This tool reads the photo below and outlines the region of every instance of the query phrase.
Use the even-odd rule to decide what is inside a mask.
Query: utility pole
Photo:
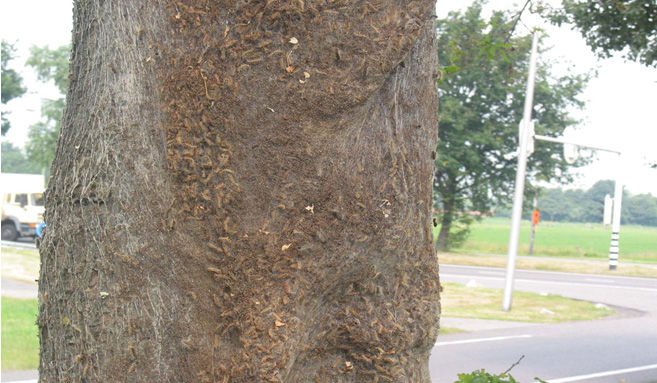
[[[502,306],[503,312],[511,309],[515,267],[517,255],[519,234],[522,210],[527,158],[533,150],[534,140],[539,140],[564,144],[564,147],[571,145],[610,152],[621,155],[619,151],[579,144],[570,143],[560,139],[545,136],[535,135],[533,131],[533,124],[531,120],[531,114],[533,103],[534,84],[536,69],[537,43],[538,36],[535,32],[533,36],[523,118],[520,125],[518,160],[518,165],[515,182],[514,199],[511,218],[511,226],[509,240],[505,287]],[[618,264],[619,239],[622,192],[623,186],[620,178],[622,173],[620,160],[615,187],[611,243],[610,247],[609,264],[610,270],[615,270]]]
[[[504,292],[502,309],[508,312],[511,308],[515,266],[517,254],[520,224],[521,220],[526,168],[528,153],[527,148],[533,138],[530,134],[531,118],[531,114],[533,105],[534,85],[536,71],[537,47],[538,34],[535,32],[533,35],[529,69],[523,118],[520,124],[520,134],[518,158],[518,167],[516,175],[513,207],[512,212],[508,251],[505,288]]]

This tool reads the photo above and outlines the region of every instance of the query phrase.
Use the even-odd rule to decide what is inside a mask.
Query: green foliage
[[[29,162],[25,157],[21,150],[8,142],[2,142],[1,147],[2,154],[1,171],[4,173],[38,174],[40,174],[40,169]]]
[[[455,381],[455,383],[518,383],[510,374],[504,373],[500,375],[495,375],[488,373],[483,369],[466,374],[464,373],[458,375],[459,380]]]
[[[462,246],[467,239],[470,233],[471,229],[471,224],[476,221],[480,219],[480,217],[472,216],[465,214],[458,214],[455,218],[451,225],[448,238],[446,240],[446,245],[447,246],[443,247],[448,249],[455,248]]]
[[[596,184],[597,191],[593,189],[588,191],[580,190],[563,190],[559,188],[551,188],[543,191],[539,199],[539,207],[542,219],[551,221],[562,222],[590,222],[601,223],[603,218],[604,198],[606,194],[614,195],[614,186],[613,181],[601,181]]]
[[[435,205],[442,229],[436,245],[445,251],[453,242],[448,237],[458,232],[468,234],[461,228],[476,219],[460,213],[469,211],[488,212],[492,207],[509,201],[512,195],[517,164],[518,126],[523,112],[531,36],[511,37],[514,23],[510,14],[496,11],[488,21],[481,17],[482,3],[477,1],[463,13],[452,12],[447,19],[438,20],[438,48],[442,66],[442,80],[439,85],[441,104],[434,190],[436,198]],[[581,107],[582,103],[578,98],[588,77],[583,75],[570,75],[558,78],[551,77],[549,64],[543,63],[538,68],[535,89],[533,115],[538,121],[536,133],[557,136],[566,128],[578,122],[567,114],[574,107]],[[568,165],[564,160],[560,148],[555,145],[538,145],[528,164],[529,179],[536,179],[564,181],[568,179],[567,172]],[[527,186],[527,193],[530,197],[534,191],[530,181]],[[451,228],[453,224],[460,228],[455,231]]]
[[[621,219],[623,213],[626,215],[627,223],[631,224],[649,226],[657,226],[657,198],[649,194],[641,194],[634,196],[630,196],[626,202],[624,211],[621,215]]]
[[[14,49],[13,45],[3,40],[2,39],[1,46],[2,51],[1,56],[2,83],[1,90],[1,101],[4,105],[12,99],[22,96],[27,91],[22,85],[22,79],[16,71],[7,67],[10,61],[13,59]]]
[[[562,7],[555,10],[549,16],[555,24],[569,23],[574,24],[580,31],[589,46],[602,57],[609,57],[613,51],[622,51],[625,56],[632,60],[638,60],[642,63],[649,66],[657,66],[657,1],[650,0],[563,0]]]
[[[28,141],[25,147],[28,159],[33,164],[38,167],[48,169],[54,158],[56,146],[61,124],[62,115],[65,104],[65,100],[63,97],[55,100],[43,100],[41,108],[41,112],[43,120],[29,127],[28,134]]]
[[[52,81],[62,94],[66,94],[69,86],[69,67],[70,45],[65,45],[52,50],[48,46],[42,47],[33,46],[30,50],[30,57],[25,63],[36,71],[39,81],[46,82]]]
[[[27,61],[27,65],[31,66],[37,73],[39,80],[43,82],[51,82],[57,86],[62,95],[60,98],[54,100],[48,99],[44,100],[41,109],[42,120],[29,128],[28,135],[28,141],[26,145],[26,153],[30,162],[43,169],[48,169],[53,160],[60,129],[63,110],[65,106],[65,97],[69,84],[69,60],[70,46],[66,45],[53,50],[46,47],[32,47],[30,57]]]
[[[14,49],[13,45],[3,40],[2,39],[1,46],[1,103],[4,104],[15,98],[22,96],[26,92],[26,88],[22,84],[22,77],[14,70],[7,67],[9,63],[13,58]],[[5,117],[6,112],[2,112],[2,123],[1,134],[4,136],[10,127],[10,123]]]

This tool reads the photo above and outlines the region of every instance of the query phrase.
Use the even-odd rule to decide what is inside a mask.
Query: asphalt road
[[[34,249],[36,248],[34,239],[30,237],[22,237],[24,238],[20,238],[16,241],[10,241],[2,240],[1,242],[1,246],[3,247],[16,248],[23,248]]]
[[[4,297],[10,297],[24,299],[36,298],[38,291],[37,283],[30,283],[18,281],[7,278],[2,278],[1,283],[1,295]],[[1,245],[3,248],[34,249],[36,248],[34,242],[31,238],[22,238],[17,241],[1,241]]]
[[[651,383],[657,382],[657,280],[651,279],[518,270],[515,275],[515,290],[556,294],[618,307],[619,314],[605,320],[546,325],[519,326],[440,336],[431,356],[430,367],[433,383],[455,382],[458,373],[467,372],[483,368],[492,373],[500,373],[506,370],[524,354],[523,360],[510,371],[519,382],[532,382],[535,376],[552,383],[580,382]],[[504,269],[445,265],[441,265],[441,280],[490,287],[503,288],[505,277]]]
[[[36,283],[30,283],[18,281],[6,278],[2,278],[1,285],[1,295],[4,297],[9,297],[22,299],[26,299],[37,298],[38,294],[38,287]]]

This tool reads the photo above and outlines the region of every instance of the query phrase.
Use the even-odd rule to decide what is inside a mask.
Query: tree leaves
[[[22,78],[15,70],[8,68],[8,64],[13,58],[14,49],[13,45],[3,40],[2,39],[1,46],[1,88],[1,103],[5,104],[11,100],[20,97],[26,92],[26,88],[22,84]],[[10,127],[10,122],[3,116],[8,112],[4,112],[2,118],[2,127],[1,134],[4,136]]]
[[[48,46],[41,47],[33,46],[30,50],[30,56],[25,65],[31,66],[36,71],[39,81],[46,82],[52,81],[63,95],[67,93],[69,82],[69,67],[70,45],[65,45],[51,50]]]
[[[69,58],[70,46],[66,45],[55,49],[51,49],[47,47],[31,47],[31,55],[26,64],[34,69],[37,73],[39,80],[43,82],[53,82],[58,88],[62,96],[57,99],[43,99],[41,110],[42,120],[29,127],[26,148],[27,157],[31,163],[45,169],[49,168],[54,156],[61,123],[62,114],[65,104],[65,97],[69,84]]]
[[[488,373],[483,369],[477,370],[467,374],[466,373],[458,374],[459,379],[454,383],[517,383],[517,381],[510,375],[506,373],[500,375],[496,375]]]
[[[563,0],[562,7],[551,11],[547,16],[554,24],[572,23],[579,30],[589,46],[601,57],[609,57],[615,51],[622,51],[624,56],[631,60],[637,60],[648,66],[657,67],[657,2],[653,0],[602,1],[598,0]]]

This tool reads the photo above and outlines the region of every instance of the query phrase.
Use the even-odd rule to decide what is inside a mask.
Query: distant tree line
[[[40,174],[41,170],[39,166],[32,163],[28,160],[22,150],[9,142],[2,142],[1,145],[2,158],[1,163],[1,171],[4,173]]]
[[[604,180],[596,183],[587,190],[574,189],[566,190],[559,188],[544,189],[540,191],[537,206],[541,213],[541,220],[563,222],[576,222],[601,223],[603,219],[605,195],[609,194],[612,198],[614,193],[614,181]],[[657,197],[650,194],[641,194],[633,195],[624,190],[622,202],[621,224],[632,224],[648,226],[657,226]],[[510,208],[496,208],[495,216],[510,217]],[[531,214],[531,209],[524,209],[526,218]]]

